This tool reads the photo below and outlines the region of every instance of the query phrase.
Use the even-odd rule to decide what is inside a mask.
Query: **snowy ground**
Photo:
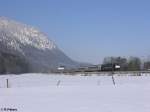
[[[4,112],[4,109],[17,109],[16,112],[74,112],[150,112],[150,76],[115,76],[116,85],[114,86],[112,82],[111,76],[79,76],[81,75],[73,76],[58,75],[38,74],[25,74],[23,75],[16,75],[0,76],[0,112]],[[6,89],[6,79],[8,79],[10,88]],[[11,111],[9,110],[5,112],[9,112]]]

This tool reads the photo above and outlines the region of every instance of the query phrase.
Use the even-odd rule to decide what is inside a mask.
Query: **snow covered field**
[[[25,74],[23,75],[14,75],[0,76],[0,112],[6,112],[5,108],[9,110],[6,111],[8,112],[12,109],[17,112],[150,112],[150,76],[115,76],[116,85],[114,86],[112,81],[111,76],[82,76],[78,75],[74,76],[65,75],[33,74]],[[10,80],[9,81],[9,88],[6,88],[6,79]]]

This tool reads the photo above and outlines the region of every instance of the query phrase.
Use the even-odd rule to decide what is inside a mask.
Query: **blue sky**
[[[127,57],[130,56],[134,56],[145,57],[150,55],[150,0],[0,0],[0,15],[19,21],[23,23],[31,25],[36,27],[47,34],[58,46],[62,50],[70,57],[75,60],[80,61],[94,63],[100,63],[105,56],[123,56]]]

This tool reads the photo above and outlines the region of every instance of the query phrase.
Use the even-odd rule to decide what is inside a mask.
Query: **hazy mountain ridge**
[[[77,65],[78,64],[74,61],[73,61],[68,57],[60,50],[59,49],[53,41],[48,39],[48,37],[43,33],[37,29],[33,27],[14,21],[4,17],[0,17],[0,52],[9,54],[8,53],[21,57],[27,61],[30,67],[29,71],[27,72],[49,72],[55,70],[60,65],[64,65],[68,67],[73,67]],[[7,71],[10,72],[12,71]]]

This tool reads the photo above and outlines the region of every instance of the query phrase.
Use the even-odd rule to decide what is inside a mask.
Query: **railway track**
[[[119,75],[132,75],[135,76],[133,75],[140,76],[143,74],[150,75],[150,71],[102,71],[94,72],[96,71],[84,72],[85,71],[80,72],[68,71],[62,73],[68,75],[70,74],[71,75],[81,74],[86,75],[94,75],[92,74],[97,75],[110,75],[114,74]]]

